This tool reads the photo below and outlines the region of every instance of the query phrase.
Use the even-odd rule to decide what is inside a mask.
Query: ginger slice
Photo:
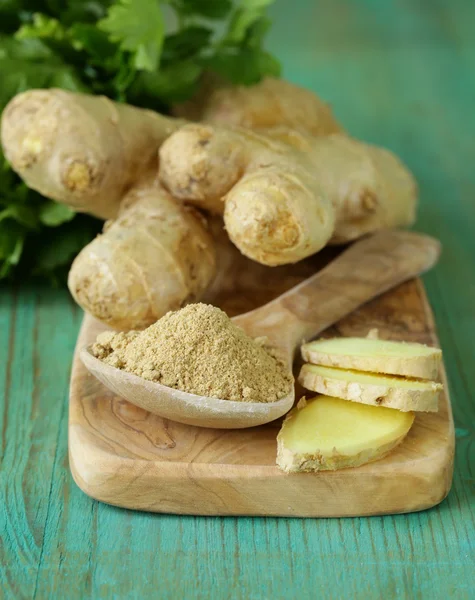
[[[303,387],[310,390],[358,403],[391,408],[403,411],[413,411],[436,412],[438,408],[438,402],[439,392],[444,388],[441,384],[429,381],[414,380],[371,373],[367,373],[317,365],[306,364],[302,367],[299,377],[299,381]]]
[[[278,435],[277,466],[287,472],[334,470],[358,466],[381,459],[403,440],[413,424],[414,415],[387,408],[379,408],[352,403],[342,399],[325,396],[318,396],[307,401],[302,402],[288,414]]]
[[[303,359],[307,362],[319,365],[403,376],[431,380],[437,378],[442,356],[441,350],[421,344],[352,337],[354,338],[343,338],[323,339],[308,343],[303,345],[301,350]]]

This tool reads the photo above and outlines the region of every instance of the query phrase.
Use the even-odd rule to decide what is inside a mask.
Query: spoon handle
[[[428,236],[406,231],[389,230],[380,232],[355,242],[324,269],[264,306],[236,318],[235,322],[254,336],[267,336],[272,344],[291,355],[304,340],[309,340],[365,303],[397,285],[430,269],[437,261],[440,254],[440,242]]]

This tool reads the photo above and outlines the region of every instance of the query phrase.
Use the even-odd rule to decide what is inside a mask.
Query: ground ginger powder
[[[198,395],[245,402],[273,402],[287,395],[291,391],[292,378],[285,368],[265,346],[265,340],[254,340],[232,322],[224,312],[213,306],[199,303],[189,305],[178,311],[168,313],[154,324],[143,331],[134,331],[126,333],[105,332],[99,335],[92,349],[94,356],[112,366],[173,388]]]

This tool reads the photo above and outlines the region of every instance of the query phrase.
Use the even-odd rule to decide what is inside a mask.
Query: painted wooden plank
[[[66,468],[64,448],[58,445],[58,438],[65,433],[62,424],[67,415],[68,361],[78,324],[80,313],[73,305],[66,293],[40,288],[26,287],[19,292],[13,291],[2,294],[2,304],[10,304],[8,343],[10,360],[6,362],[3,426],[5,443],[2,454],[1,482],[2,500],[0,509],[3,550],[11,559],[1,563],[9,566],[3,580],[5,592],[15,598],[31,597],[37,584],[37,574],[44,559],[44,544],[57,517],[52,511],[53,491],[58,462]],[[2,306],[2,315],[8,315],[7,306]]]
[[[272,10],[276,20],[269,45],[283,60],[286,76],[319,92],[333,102],[338,115],[355,135],[396,149],[416,173],[421,185],[422,204],[417,228],[440,237],[446,248],[439,267],[425,278],[445,354],[459,436],[453,490],[443,505],[418,515],[363,519],[325,520],[202,518],[138,514],[93,503],[71,483],[66,458],[66,416],[57,410],[67,398],[66,383],[79,320],[63,292],[48,292],[37,315],[39,359],[43,383],[39,385],[19,363],[33,365],[35,290],[22,289],[15,302],[9,290],[0,289],[0,412],[4,429],[0,478],[0,580],[4,598],[33,598],[41,598],[247,598],[359,598],[469,599],[473,596],[475,436],[473,432],[475,375],[474,362],[475,317],[474,150],[475,48],[473,41],[475,3],[470,0],[420,2],[416,0],[301,0],[292,3],[279,0]],[[7,352],[11,336],[13,352]]]

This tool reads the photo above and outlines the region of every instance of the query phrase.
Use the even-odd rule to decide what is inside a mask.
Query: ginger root
[[[29,187],[80,212],[86,212],[107,220],[117,216],[122,197],[155,163],[158,148],[169,135],[183,125],[185,121],[113,101],[108,98],[53,89],[28,91],[15,96],[2,113],[2,144],[8,161]],[[206,88],[206,96],[201,95],[199,101],[186,103],[177,111],[186,118],[197,118],[219,123],[224,121],[250,127],[281,125],[306,128],[315,133],[328,133],[340,130],[328,106],[310,92],[281,80],[269,79],[251,87],[222,87]]]
[[[28,91],[14,98],[4,111],[2,119],[2,141],[7,158],[29,186],[62,203],[103,218],[118,218],[116,222],[107,223],[103,233],[81,252],[72,265],[68,282],[72,295],[82,308],[110,326],[119,329],[138,329],[146,327],[169,311],[201,298],[214,279],[216,254],[213,242],[200,215],[177,202],[153,180],[153,172],[158,170],[158,149],[168,135],[182,125],[182,121],[98,97],[52,89]],[[248,123],[250,117],[260,120],[264,119],[271,91],[282,90],[282,99],[287,96],[280,112],[273,112],[274,124],[299,117],[302,124],[310,115],[315,128],[322,127],[329,131],[338,128],[327,106],[312,94],[300,89],[292,96],[292,85],[276,80],[254,88],[222,89],[211,95],[208,106],[201,101],[201,108],[210,120],[223,118],[223,103],[241,124]],[[191,148],[183,148],[183,154],[190,154]],[[293,96],[292,110],[289,101]]]
[[[160,148],[160,179],[175,197],[224,215],[226,229],[233,243],[249,258],[270,266],[296,262],[322,249],[326,244],[347,242],[375,230],[412,224],[415,216],[416,185],[412,175],[390,151],[359,142],[340,133],[320,138],[282,127],[257,133],[249,130],[198,124],[188,124],[170,136]]]
[[[277,465],[286,472],[297,472],[331,470],[354,467],[383,458],[406,437],[414,421],[414,415],[387,408],[374,407],[351,403],[341,399],[325,396],[318,396],[309,400],[303,400],[288,414],[278,435]]]
[[[107,98],[70,92],[58,89],[32,90],[19,94],[12,99],[3,112],[1,132],[3,148],[7,159],[29,187],[56,201],[70,206],[80,212],[86,212],[105,219],[116,217],[124,194],[156,163],[157,149],[166,138],[183,124],[181,120],[166,117],[154,112],[114,102]]]
[[[438,374],[442,356],[441,350],[421,344],[364,338],[334,338],[330,339],[323,339],[304,344],[301,349],[302,356],[305,361],[317,365],[377,373],[389,374],[422,379],[435,379]]]
[[[195,98],[174,108],[174,115],[195,121],[202,121],[228,127],[239,126],[254,130],[284,126],[316,136],[326,135],[342,131],[341,125],[336,121],[329,106],[311,91],[281,79],[277,79],[269,77],[252,86],[229,86],[208,78]]]
[[[120,329],[145,327],[171,309],[199,299],[213,279],[215,256],[211,239],[198,215],[175,205],[174,199],[145,177],[158,170],[157,154],[161,144],[161,175],[172,195],[224,215],[226,228],[233,242],[245,255],[265,265],[293,263],[319,250],[330,241],[346,241],[378,228],[412,222],[415,187],[412,178],[392,154],[346,138],[327,105],[307,91],[280,80],[269,79],[251,88],[216,87],[194,105],[195,115],[212,122],[257,128],[274,127],[259,133],[244,129],[191,124],[177,131],[185,122],[102,98],[58,90],[34,90],[17,95],[9,104],[2,115],[2,142],[7,159],[30,187],[75,209],[104,218],[119,218],[117,223],[107,225],[103,234],[79,255],[71,270],[69,286],[78,304],[101,320]],[[176,233],[169,232],[165,225],[176,227]]]
[[[320,393],[350,401],[380,407],[385,407],[405,412],[410,411],[437,412],[438,406],[439,393],[444,388],[441,384],[430,381],[417,380],[336,368],[310,364],[303,364],[298,380],[300,384],[307,389]]]
[[[146,179],[130,191],[123,200],[123,211],[115,221],[106,224],[105,232],[85,247],[74,260],[68,279],[68,286],[75,300],[82,308],[113,328],[126,330],[145,328],[171,310],[176,310],[189,302],[194,302],[201,297],[214,277],[216,260],[214,242],[208,231],[204,218],[193,209],[180,205],[162,188],[155,177]]]

